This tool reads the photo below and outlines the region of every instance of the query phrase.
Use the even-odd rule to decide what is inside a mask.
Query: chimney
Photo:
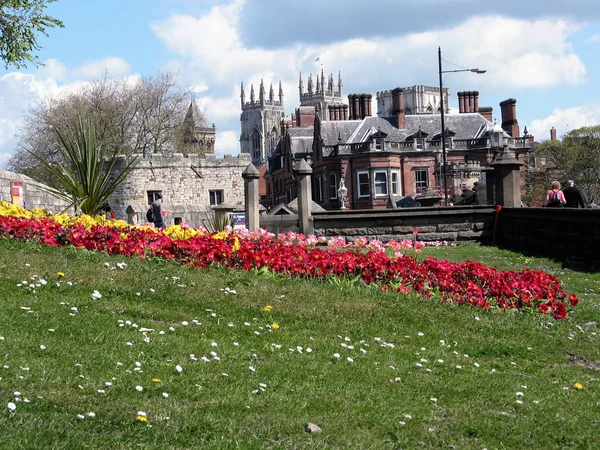
[[[315,115],[316,113],[315,107],[309,106],[302,106],[297,108],[296,109],[296,127],[310,127],[314,126]]]
[[[490,122],[493,122],[493,115],[492,117],[493,108],[489,106],[486,106],[482,107],[478,107],[478,111],[484,118]]]
[[[395,114],[398,129],[406,129],[406,123],[405,112],[403,106],[403,88],[395,88],[392,92],[392,106],[394,116]]]
[[[459,113],[463,113],[467,112],[466,109],[466,92],[464,91],[459,91],[457,94],[459,102]]]
[[[516,115],[516,99],[510,98],[500,103],[502,120],[502,129],[514,138],[520,137],[519,127]]]
[[[344,105],[346,104],[342,105],[342,112],[343,116],[342,120],[348,120],[348,105]]]
[[[552,141],[556,141],[557,140],[556,131],[555,127],[552,127],[550,131],[550,138]]]
[[[366,94],[365,98],[366,106],[366,116],[372,116],[372,94]]]
[[[477,91],[472,91],[473,97],[473,108],[472,112],[476,112],[475,113],[479,112],[479,100],[478,102],[479,92]]]

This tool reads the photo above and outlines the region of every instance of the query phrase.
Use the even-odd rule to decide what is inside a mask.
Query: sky
[[[49,5],[47,13],[63,21],[66,28],[49,30],[49,37],[40,36],[41,49],[37,54],[45,66],[20,69],[0,67],[0,169],[4,166],[19,144],[17,134],[29,107],[44,98],[75,90],[107,73],[110,77],[141,77],[168,71],[175,73],[180,87],[192,89],[209,122],[217,125],[216,154],[239,154],[240,82],[244,83],[248,99],[251,83],[257,88],[261,80],[276,87],[282,81],[286,116],[290,116],[299,105],[298,79],[324,70],[325,74],[341,72],[345,96],[352,93],[373,93],[373,112],[377,91],[416,85],[439,86],[438,48],[442,48],[443,70],[479,67],[488,71],[482,76],[468,72],[443,74],[444,87],[449,89],[451,112],[458,112],[457,91],[479,90],[479,106],[493,106],[493,115],[501,121],[499,102],[515,97],[518,123],[539,141],[549,139],[552,126],[560,137],[570,130],[600,123],[600,11],[595,0],[349,0],[60,0]]]

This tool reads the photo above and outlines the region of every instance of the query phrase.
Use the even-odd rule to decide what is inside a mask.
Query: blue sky
[[[582,126],[600,124],[600,11],[595,0],[506,0],[502,2],[481,0],[308,0],[287,2],[265,0],[61,0],[50,5],[47,12],[66,23],[64,29],[51,29],[49,38],[41,37],[40,60],[47,64],[40,68],[0,70],[0,168],[4,165],[17,146],[16,136],[23,117],[32,102],[76,89],[108,72],[111,77],[131,77],[153,75],[160,71],[175,71],[181,87],[193,89],[209,120],[217,125],[217,153],[239,153],[240,81],[246,86],[282,81],[287,116],[298,106],[298,77],[300,70],[305,78],[323,68],[326,73],[342,74],[345,95],[357,92],[371,92],[418,84],[438,85],[437,48],[441,46],[446,71],[457,66],[487,68],[487,74],[456,73],[445,77],[444,86],[450,89],[452,109],[458,109],[456,91],[477,89],[480,93],[479,105],[492,106],[500,121],[500,101],[516,97],[518,122],[539,140],[546,140],[553,125],[559,134]]]

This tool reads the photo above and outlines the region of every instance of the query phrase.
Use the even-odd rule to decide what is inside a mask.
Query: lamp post
[[[441,127],[441,140],[443,159],[443,181],[445,206],[449,205],[448,204],[447,169],[447,158],[446,141],[445,137],[446,133],[445,124],[443,94],[443,83],[442,74],[446,73],[467,72],[472,72],[478,74],[482,74],[486,72],[486,70],[477,68],[452,70],[442,70],[442,64],[441,47],[438,47],[439,78],[440,92]]]
[[[340,179],[339,187],[337,191],[339,198],[340,196],[341,205],[340,209],[344,210],[346,209],[345,204],[345,202],[347,194],[347,187],[346,189],[345,184],[344,177]]]

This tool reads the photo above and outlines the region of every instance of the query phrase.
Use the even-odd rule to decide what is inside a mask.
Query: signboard
[[[21,182],[11,182],[11,192],[12,204],[14,204],[18,206],[23,206],[23,183]]]
[[[232,211],[231,216],[232,223],[234,227],[245,227],[246,223],[245,218],[245,212],[233,212]]]

